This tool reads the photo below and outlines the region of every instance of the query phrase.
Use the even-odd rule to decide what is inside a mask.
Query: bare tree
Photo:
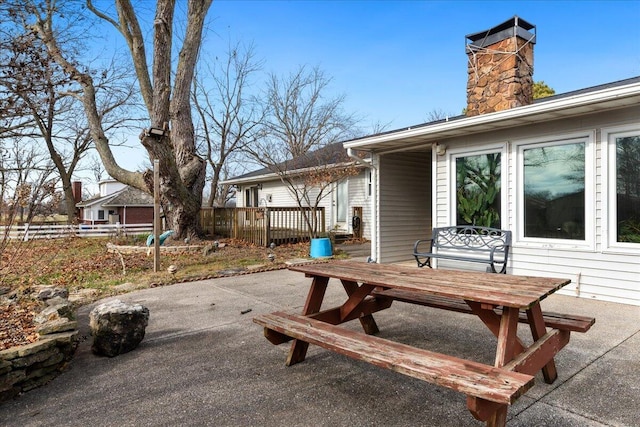
[[[250,148],[251,154],[262,164],[278,176],[294,198],[307,224],[310,238],[317,237],[319,229],[316,219],[316,213],[322,200],[330,194],[337,182],[357,173],[358,169],[348,157],[340,142],[357,133],[355,115],[345,114],[342,110],[344,96],[326,97],[326,92],[331,80],[317,67],[310,70],[303,66],[283,80],[272,74],[267,87],[265,104],[267,109],[263,128],[260,136]]]
[[[7,139],[3,139],[4,143],[0,145],[0,175],[2,179],[0,187],[0,196],[4,203],[4,211],[2,215],[4,221],[10,225],[15,221],[26,222],[38,212],[38,208],[45,199],[54,195],[57,181],[53,176],[54,167],[47,154],[36,149],[36,146],[21,138],[11,138],[10,143],[6,144]]]
[[[76,220],[76,210],[72,187],[72,178],[85,154],[92,146],[92,139],[82,109],[82,105],[75,97],[79,90],[76,85],[49,56],[45,48],[32,32],[15,35],[12,45],[14,50],[7,52],[8,60],[0,66],[3,77],[0,82],[7,92],[22,106],[23,114],[31,118],[34,126],[22,127],[21,133],[32,137],[34,144],[44,142],[59,177],[63,190],[67,220],[70,224]],[[123,75],[116,66],[111,66],[98,77],[96,88],[101,95],[96,102],[105,132],[123,125],[128,121],[118,111],[122,106],[126,106],[133,94],[131,85],[127,85]]]
[[[454,114],[448,113],[441,109],[434,109],[427,114],[427,122],[433,122],[443,120],[447,120],[451,117],[452,117],[456,116]]]
[[[194,128],[191,113],[190,91],[201,43],[205,19],[212,0],[190,0],[185,15],[186,28],[183,35],[174,36],[175,0],[157,0],[152,32],[152,43],[147,45],[144,35],[148,33],[141,27],[136,11],[130,0],[114,0],[117,17],[97,8],[90,0],[86,0],[86,7],[100,18],[114,27],[123,37],[127,43],[136,75],[140,93],[149,116],[150,127],[140,135],[141,143],[151,158],[160,161],[160,185],[164,212],[176,235],[183,237],[198,231],[198,218],[205,178],[206,164],[196,151]],[[72,51],[63,49],[60,39],[63,30],[56,27],[64,18],[58,14],[58,8],[72,3],[59,4],[55,0],[25,1],[16,5],[18,10],[29,13],[24,17],[46,46],[49,54],[82,89],[80,96],[88,122],[92,140],[109,175],[119,181],[150,193],[153,188],[153,171],[138,172],[129,171],[118,164],[113,154],[96,100],[96,85],[92,73],[79,64],[79,57],[74,57]],[[178,50],[174,50],[174,42],[177,38],[183,42]],[[177,51],[177,60],[173,71],[173,55]],[[150,52],[145,51],[148,46],[152,46]]]
[[[263,164],[270,165],[301,156],[311,151],[344,139],[355,134],[356,117],[352,114],[347,114],[342,111],[345,95],[327,97],[327,92],[331,81],[318,66],[311,69],[301,65],[297,71],[282,79],[274,74],[270,74],[264,102],[266,110],[265,120],[261,135],[252,148],[252,154]]]
[[[193,102],[196,113],[199,117],[200,130],[199,135],[202,139],[201,152],[208,164],[211,173],[208,206],[224,206],[231,194],[229,185],[219,186],[220,180],[226,178],[234,158],[242,154],[245,147],[254,140],[263,115],[254,97],[247,93],[254,74],[261,69],[261,62],[255,60],[254,49],[252,45],[245,47],[238,43],[234,46],[230,46],[224,61],[207,66],[204,74],[195,76],[193,90]],[[208,89],[209,82],[213,82],[212,88]]]

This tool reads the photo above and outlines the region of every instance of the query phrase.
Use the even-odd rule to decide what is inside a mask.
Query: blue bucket
[[[332,249],[331,242],[329,238],[319,238],[315,239],[311,239],[310,250],[310,254],[311,258],[330,257],[332,254]]]

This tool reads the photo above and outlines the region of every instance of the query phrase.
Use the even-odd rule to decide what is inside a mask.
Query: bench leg
[[[328,277],[314,277],[302,314],[307,315],[318,313],[320,310],[329,279]],[[309,345],[308,343],[294,338],[287,358],[286,365],[289,366],[304,361]]]
[[[534,341],[537,341],[546,334],[546,327],[541,308],[539,303],[537,303],[528,310],[526,312]],[[546,383],[551,384],[557,379],[557,371],[553,357],[542,369],[544,379]]]

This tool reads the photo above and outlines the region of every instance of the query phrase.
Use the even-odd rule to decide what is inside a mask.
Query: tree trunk
[[[182,45],[176,62],[172,60],[175,0],[156,0],[156,15],[153,21],[153,53],[151,73],[144,49],[145,41],[132,4],[130,0],[120,0],[115,3],[119,19],[113,19],[98,10],[88,1],[86,6],[98,16],[114,25],[127,41],[140,87],[141,95],[148,110],[151,128],[166,130],[165,135],[157,136],[144,132],[141,136],[141,143],[148,152],[150,160],[159,160],[161,201],[168,225],[173,229],[175,238],[182,238],[199,232],[199,214],[205,180],[206,164],[196,153],[194,130],[191,114],[190,91],[201,43],[205,17],[211,4],[211,0],[188,1],[188,5],[185,34],[181,37]],[[91,131],[91,136],[108,174],[116,180],[153,194],[153,172],[148,170],[143,173],[128,171],[117,164],[102,125],[101,118],[96,106],[96,89],[91,76],[66,58],[57,42],[53,28],[53,9],[42,19],[38,19],[35,25],[50,54],[83,89],[82,100]],[[172,64],[176,64],[174,86],[171,85]]]

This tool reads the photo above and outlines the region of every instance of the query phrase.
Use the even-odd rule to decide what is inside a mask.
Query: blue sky
[[[223,54],[229,39],[255,43],[257,56],[265,61],[265,71],[287,74],[301,65],[320,66],[332,79],[332,92],[346,94],[345,109],[364,117],[363,126],[377,122],[388,125],[388,130],[425,122],[430,112],[438,110],[458,115],[466,105],[467,58],[464,49],[466,35],[488,29],[517,15],[536,26],[537,38],[534,54],[534,81],[542,80],[560,93],[640,75],[640,1],[401,1],[261,1],[215,0],[210,11],[210,30],[203,53],[207,55]]]
[[[331,94],[345,94],[344,110],[362,117],[361,127],[365,133],[370,132],[374,123],[385,124],[388,131],[427,122],[429,113],[437,111],[457,116],[466,105],[467,58],[465,52],[465,36],[491,28],[517,15],[536,26],[537,42],[534,52],[534,81],[546,81],[558,94],[640,75],[640,1],[324,1],[214,0],[208,16],[208,25],[202,52],[203,57],[224,57],[230,42],[254,43],[257,58],[264,60],[264,71],[284,76],[303,65],[318,66],[332,79]],[[137,134],[131,137],[133,148],[116,150],[116,158],[125,167],[136,170],[144,164],[145,155],[138,142]],[[142,2],[135,6],[144,16],[153,17],[154,5]],[[107,45],[124,48],[124,43],[119,36],[110,35]]]

